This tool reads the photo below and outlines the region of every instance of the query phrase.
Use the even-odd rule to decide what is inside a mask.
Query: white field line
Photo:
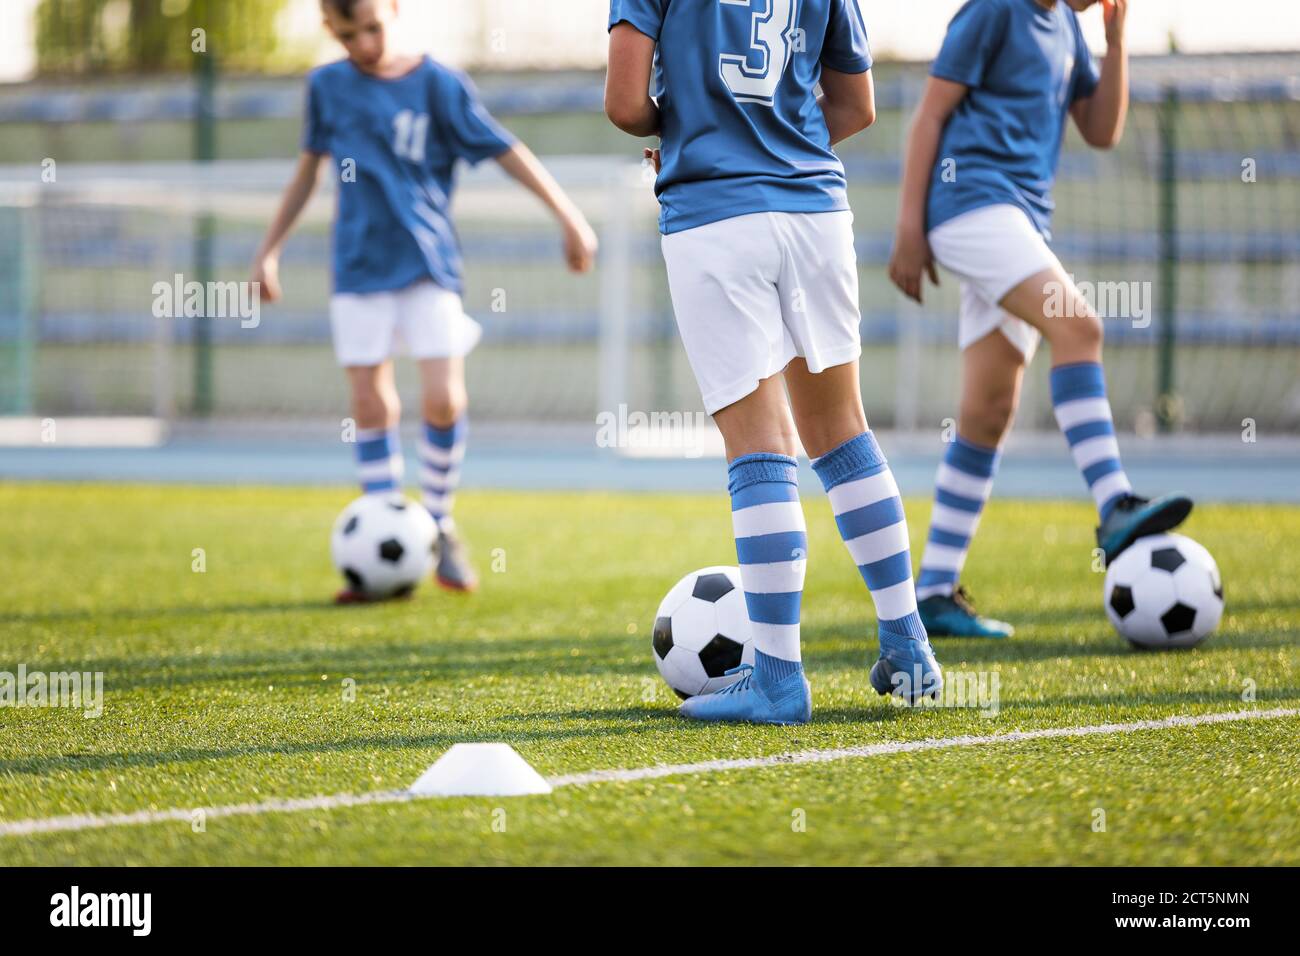
[[[1120,723],[1052,728],[977,736],[973,735],[874,744],[845,748],[801,751],[767,756],[637,768],[601,770],[552,777],[547,780],[554,787],[577,786],[614,782],[628,782],[673,776],[834,761],[924,751],[1098,735],[1104,735],[1300,716],[1300,708],[1278,708],[1267,710],[1244,710]],[[332,809],[407,802],[436,798],[419,796],[402,789],[354,794],[346,793],[200,808],[178,808],[114,814],[83,814],[0,822],[0,837],[150,824],[162,822],[190,822],[200,815],[204,819]]]

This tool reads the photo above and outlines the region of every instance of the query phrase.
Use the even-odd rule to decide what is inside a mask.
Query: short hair
[[[332,9],[341,16],[348,20],[352,20],[358,0],[321,0],[322,7]]]

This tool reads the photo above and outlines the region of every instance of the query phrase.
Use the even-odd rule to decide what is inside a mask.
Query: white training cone
[[[509,745],[504,743],[460,743],[454,745],[422,774],[409,789],[410,794],[420,796],[510,796],[552,793],[552,786]]]

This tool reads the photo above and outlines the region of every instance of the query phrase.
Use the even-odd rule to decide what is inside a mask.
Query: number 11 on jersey
[[[720,75],[737,101],[773,106],[776,91],[790,61],[797,18],[797,0],[766,0],[766,10],[753,12],[749,53],[721,53],[720,58]],[[718,0],[722,4],[754,8],[757,0]],[[761,67],[750,67],[750,53],[757,53],[761,59]]]

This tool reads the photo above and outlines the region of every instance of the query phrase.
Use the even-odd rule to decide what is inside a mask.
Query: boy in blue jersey
[[[869,673],[873,688],[911,700],[939,692],[942,679],[916,608],[905,519],[896,483],[864,417],[858,373],[860,348],[857,270],[844,170],[831,146],[869,126],[875,120],[871,57],[856,0],[611,0],[606,112],[615,124],[633,136],[661,136],[657,185],[663,250],[677,323],[705,404],[725,438],[735,542],[756,651],[754,664],[724,691],[685,700],[681,712],[695,719],[790,724],[810,720],[812,695],[802,670],[799,626],[807,542],[797,485],[796,434],[829,494],[838,526],[875,602],[881,655]]]
[[[422,423],[418,453],[422,499],[439,528],[436,580],[448,589],[471,591],[478,583],[452,521],[452,507],[464,453],[467,427],[464,358],[478,342],[482,330],[462,309],[462,259],[449,211],[456,162],[492,159],[550,208],[562,227],[565,259],[572,272],[586,272],[592,263],[597,241],[585,218],[526,147],[507,132],[485,111],[468,79],[425,56],[402,55],[393,48],[397,0],[321,0],[326,27],[348,52],[346,58],[314,70],[310,76],[303,146],[298,168],[255,261],[254,276],[268,301],[279,299],[278,259],[281,247],[315,188],[325,155],[331,155],[341,174],[333,240],[334,287],[330,310],[336,357],[348,376],[357,431],[356,452],[360,480],[365,493],[391,494],[400,490],[404,467],[398,429],[400,410],[391,357],[399,343],[417,360],[422,388]],[[338,597],[342,603],[361,598],[347,590]]]
[[[1108,55],[1098,72],[1076,17],[1098,0],[969,0],[953,18],[913,123],[905,163],[900,212],[889,275],[904,293],[920,302],[923,272],[937,284],[936,262],[958,276],[961,284],[960,345],[963,351],[963,384],[957,435],[938,471],[932,522],[918,581],[921,615],[932,635],[1006,637],[1011,625],[979,616],[957,581],[999,463],[999,450],[1018,403],[1024,368],[1044,335],[1052,350],[1051,394],[1056,417],[1098,508],[1097,541],[1108,562],[1141,536],[1169,530],[1187,518],[1193,502],[1176,494],[1152,501],[1135,496],[1120,461],[1102,367],[1102,323],[1049,248],[1053,185],[1066,119],[1072,117],[1086,143],[1110,149],[1121,139],[1128,103],[1127,60],[1124,35],[1127,0],[1103,0]]]

